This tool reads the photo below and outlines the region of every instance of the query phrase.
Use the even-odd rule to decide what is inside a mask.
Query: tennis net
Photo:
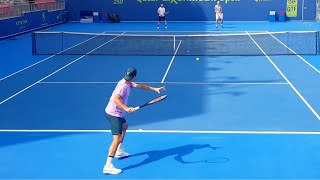
[[[185,35],[181,34],[171,35],[165,34],[161,35],[157,34],[137,34],[115,33],[111,34],[101,33],[88,33],[66,32],[33,32],[32,36],[33,50],[34,55],[125,55],[144,55],[167,56],[177,55],[178,56],[190,55],[227,56],[245,56],[274,55],[317,55],[318,51],[318,31],[287,31],[285,32],[254,32],[234,33],[220,34],[222,33],[210,34],[189,34]]]

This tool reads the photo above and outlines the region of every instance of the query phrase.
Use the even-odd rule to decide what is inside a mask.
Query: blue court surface
[[[252,45],[257,52],[264,52],[258,56],[180,56],[178,48],[171,56],[71,55],[31,55],[31,34],[25,34],[0,41],[1,58],[0,63],[0,178],[5,179],[320,179],[320,95],[320,66],[319,55],[268,55],[270,48],[275,46],[290,51],[287,46],[280,44],[281,38],[273,37],[256,38],[252,36],[247,43]],[[166,86],[167,99],[157,104],[144,108],[126,116],[129,128],[123,147],[132,155],[126,159],[114,159],[115,166],[124,170],[120,175],[103,175],[102,170],[106,160],[109,146],[112,140],[108,122],[104,114],[104,109],[116,84],[123,76],[126,68],[132,66],[138,69],[137,82],[159,87]],[[106,33],[113,32],[132,34],[223,34],[257,32],[298,31],[317,31],[320,27],[318,22],[292,22],[280,23],[258,22],[225,22],[225,29],[215,28],[214,23],[204,22],[191,23],[181,22],[169,23],[169,28],[156,30],[156,24],[151,22],[150,23],[91,24],[69,23],[49,28],[42,31],[52,31]],[[159,94],[134,88],[130,96],[129,106],[139,106]],[[53,42],[47,41],[47,49],[55,46]],[[301,49],[308,44],[300,41]],[[127,46],[135,46],[134,42],[128,42]],[[98,51],[100,44],[96,44],[94,48]]]

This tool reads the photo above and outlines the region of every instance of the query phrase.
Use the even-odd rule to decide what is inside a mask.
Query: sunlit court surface
[[[168,22],[167,29],[162,21],[157,30],[157,20],[132,22],[130,20],[118,23],[94,23],[68,22],[0,39],[0,179],[320,179],[320,95],[319,32],[320,24],[314,21],[269,22],[267,8],[264,21],[234,21],[230,16],[230,8],[234,6],[222,1],[226,21],[216,29],[215,16],[211,15],[213,19],[202,21],[193,20],[189,22],[171,21],[177,15],[173,7],[173,3],[165,4],[169,12],[166,16]],[[103,169],[113,137],[104,110],[117,83],[123,78],[128,67],[135,67],[138,71],[135,83],[167,88],[159,94],[168,94],[165,100],[124,115],[129,125],[123,146],[130,156],[120,159],[114,158],[113,163],[116,167],[122,169],[122,173],[115,175],[104,174]],[[133,88],[130,95],[128,105],[132,107],[139,106],[160,95],[153,91],[146,91]],[[211,1],[210,6],[212,12],[217,1]],[[75,1],[69,1],[76,12],[78,6],[74,5]],[[138,1],[134,3],[150,7]],[[71,8],[65,1],[67,11]],[[156,12],[160,2],[154,6]]]

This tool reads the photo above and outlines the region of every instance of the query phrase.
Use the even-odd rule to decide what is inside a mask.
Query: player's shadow
[[[0,135],[0,148],[6,146],[10,145],[14,145],[24,143],[33,142],[42,140],[46,140],[56,138],[63,136],[71,136],[76,134],[78,133],[69,133],[71,132],[64,133],[60,133],[46,132],[48,133],[39,132],[29,133],[31,132],[26,133],[18,132],[2,132]]]
[[[174,156],[173,158],[180,163],[185,164],[194,163],[197,161],[192,162],[183,160],[183,157],[192,153],[196,150],[202,149],[209,148],[213,150],[219,149],[221,147],[212,147],[211,145],[207,144],[188,144],[190,145],[185,145],[168,149],[162,150],[156,150],[143,152],[131,155],[128,157],[123,159],[133,158],[134,157],[143,156],[147,155],[148,157],[141,162],[136,164],[130,165],[124,168],[123,169],[123,170],[127,170],[135,168],[152,163],[156,161],[160,160],[169,156]]]

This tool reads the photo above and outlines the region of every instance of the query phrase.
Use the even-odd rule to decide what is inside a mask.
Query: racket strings
[[[158,102],[166,98],[167,96],[168,95],[163,95],[161,96],[160,96],[154,99],[149,102],[150,104]]]

